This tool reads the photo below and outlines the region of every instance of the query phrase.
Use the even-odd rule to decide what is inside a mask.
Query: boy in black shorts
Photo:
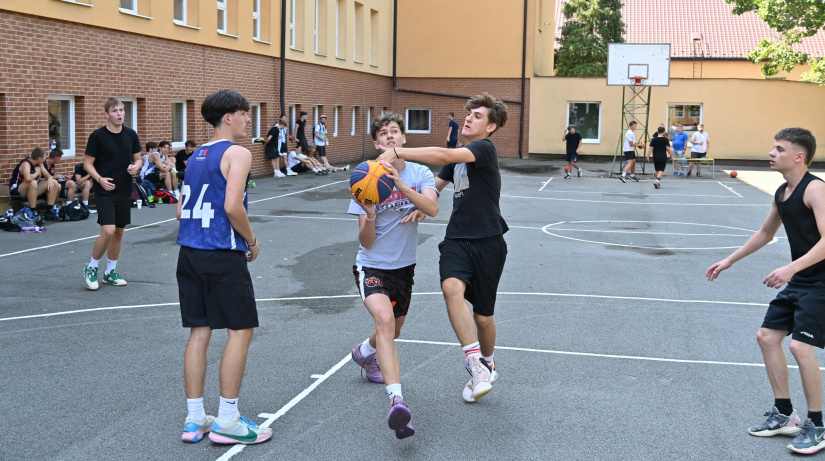
[[[450,321],[465,354],[465,366],[472,377],[463,389],[462,395],[466,402],[473,402],[489,392],[499,373],[495,372],[494,354],[496,327],[493,316],[498,285],[506,259],[507,247],[503,237],[508,228],[501,214],[499,205],[501,181],[497,152],[489,137],[508,122],[507,106],[500,100],[485,93],[469,99],[465,106],[468,112],[461,132],[467,145],[454,149],[433,147],[423,148],[386,148],[378,159],[386,162],[401,159],[444,166],[436,179],[436,186],[440,191],[449,181],[454,184],[453,209],[446,232],[445,240],[440,244],[440,279]],[[465,300],[472,302],[472,315]]]
[[[142,166],[140,141],[136,132],[123,124],[124,118],[124,106],[117,98],[109,98],[104,105],[107,119],[107,124],[90,134],[83,161],[84,168],[94,182],[93,189],[96,197],[99,223],[102,231],[94,244],[90,262],[84,269],[85,286],[90,290],[98,290],[98,264],[104,253],[108,255],[107,267],[102,282],[117,286],[122,286],[128,284],[115,270],[121,248],[123,235],[126,225],[130,224],[131,206],[132,176],[138,173]]]
[[[661,186],[660,182],[667,164],[668,158],[672,158],[670,143],[669,139],[665,136],[665,130],[664,126],[660,126],[657,130],[657,134],[651,139],[646,159],[649,164],[652,154],[655,172],[655,176],[654,187],[658,190]]]
[[[797,435],[786,448],[799,453],[814,453],[825,447],[822,407],[823,397],[822,375],[814,353],[814,348],[825,348],[825,253],[825,245],[821,231],[825,230],[825,183],[807,170],[815,154],[816,142],[810,131],[802,128],[786,128],[775,134],[774,149],[769,153],[771,169],[781,172],[786,182],[777,189],[767,218],[761,228],[739,249],[706,271],[707,280],[715,280],[722,271],[770,242],[780,226],[784,226],[791,249],[792,262],[771,272],[762,282],[769,287],[778,288],[787,285],[770,304],[761,327],[757,333],[757,340],[761,349],[775,401],[766,421],[747,430],[753,436]],[[804,425],[793,408],[790,397],[788,367],[782,344],[783,339],[791,334],[790,350],[798,364],[808,412]]]
[[[273,429],[261,427],[238,413],[238,399],[254,328],[259,326],[252,283],[247,264],[258,257],[259,246],[249,223],[247,211],[247,179],[251,166],[251,152],[235,143],[244,137],[246,128],[250,122],[248,101],[239,93],[229,90],[220,90],[206,97],[201,108],[202,117],[215,128],[211,140],[196,150],[188,162],[183,197],[177,204],[177,218],[181,221],[177,243],[181,245],[177,270],[182,326],[191,330],[184,357],[184,373],[188,412],[181,440],[198,443],[206,432],[213,442],[228,444],[253,444],[269,440]],[[220,404],[217,418],[204,412],[203,394],[207,365],[207,350],[213,329],[227,329],[228,337],[220,364]]]

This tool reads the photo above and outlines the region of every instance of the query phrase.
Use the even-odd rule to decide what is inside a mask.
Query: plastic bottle
[[[25,227],[21,227],[21,233],[34,233],[41,232],[45,230],[45,226],[27,226]]]

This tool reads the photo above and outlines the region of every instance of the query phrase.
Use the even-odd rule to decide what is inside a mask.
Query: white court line
[[[550,182],[551,182],[553,178],[549,178],[548,180],[544,182],[542,186],[539,190],[540,193]]]
[[[586,194],[595,194],[609,196],[615,195],[616,196],[625,196],[629,194],[626,192],[618,192],[596,191],[583,191],[551,189],[547,192],[554,193]],[[729,195],[694,194],[687,195],[683,193],[681,194],[672,194],[655,192],[657,193],[643,193],[644,195],[667,196],[687,197],[691,198],[698,197],[725,198],[733,198]]]
[[[742,198],[743,196],[738,193],[732,188],[726,185],[721,182],[717,182],[718,184],[727,189],[731,192],[735,194],[739,197]]]
[[[38,247],[18,251],[10,253],[0,254],[0,258],[6,257],[19,254],[51,248],[77,242],[91,239],[95,239],[100,235],[94,235],[86,237]],[[331,183],[299,191],[289,193],[273,197],[252,201],[247,203],[255,203],[289,196],[325,187],[347,181],[345,180]],[[124,229],[125,233],[126,232],[140,229],[165,223],[172,221],[177,221],[176,217],[139,226]]]
[[[584,232],[597,233],[608,233],[631,234],[643,234],[662,235],[662,231],[638,231],[616,230],[579,229],[575,229],[555,228],[554,226],[553,230],[558,231]],[[700,236],[727,237],[749,237],[753,235],[753,233],[745,234],[720,234],[712,233],[706,234],[696,233],[684,234],[690,237]]]
[[[768,307],[763,303],[703,300],[688,300],[606,295],[576,294],[564,293],[498,292],[497,295],[528,296],[561,297],[631,300],[679,303],[735,305],[757,307]],[[150,307],[179,306],[178,302],[164,303],[112,306],[39,314],[0,318],[0,322],[67,315],[105,311],[145,308]],[[312,296],[294,297],[268,298],[256,299],[256,302],[273,302],[286,301],[360,298],[359,294]],[[411,294],[415,296],[442,296],[442,292],[424,292]]]
[[[322,375],[314,382],[274,414],[262,413],[258,417],[267,417],[266,421],[259,426],[263,427],[269,427],[278,419],[285,414],[307,396],[316,388],[328,378],[346,364],[351,361],[351,357],[348,353],[344,358]],[[242,444],[237,444],[217,459],[220,461],[226,461],[236,454],[240,453],[247,446]],[[312,377],[318,376],[314,374]]]
[[[655,205],[672,206],[676,205],[681,206],[713,206],[722,207],[726,206],[741,207],[757,207],[768,208],[764,203],[760,204],[722,203],[707,203],[685,202],[687,203],[661,202],[627,201],[597,200],[574,199],[547,197],[522,196],[516,195],[500,194],[503,197],[521,199],[529,199],[554,201],[575,202],[598,203],[602,203],[614,205],[641,205],[646,206]],[[632,193],[635,191],[630,191],[627,193]]]

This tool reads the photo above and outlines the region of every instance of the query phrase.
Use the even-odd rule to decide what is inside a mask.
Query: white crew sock
[[[113,271],[115,270],[117,264],[117,260],[108,260],[106,270],[104,274],[108,274]]]
[[[88,200],[86,200],[82,201],[83,204],[88,207],[89,203]]]
[[[227,399],[221,396],[220,398],[219,413],[217,419],[224,421],[232,421],[238,413],[238,398],[231,399]]]
[[[488,365],[492,364],[494,360],[494,356],[495,354],[494,352],[491,356],[487,357],[488,356],[483,356]]]
[[[92,257],[90,260],[89,265],[87,265],[91,268],[98,268],[99,264],[99,260],[97,260]]]
[[[190,419],[201,420],[206,416],[203,403],[203,397],[195,399],[187,399],[188,416],[186,416]]]
[[[400,382],[396,384],[391,384],[386,386],[386,389],[390,400],[392,403],[393,398],[397,396],[403,398]]]
[[[360,348],[360,352],[362,357],[366,357],[370,355],[375,354],[377,350],[370,345],[369,343],[369,339],[367,339],[361,344]]]

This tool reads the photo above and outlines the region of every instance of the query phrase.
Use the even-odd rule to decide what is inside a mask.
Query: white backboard
[[[669,86],[670,62],[670,44],[640,44],[612,43],[608,46],[607,75],[607,85],[626,86],[633,84],[632,77],[641,77],[645,78],[643,85],[648,86]]]

